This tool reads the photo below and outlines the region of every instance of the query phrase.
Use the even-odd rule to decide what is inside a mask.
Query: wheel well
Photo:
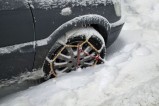
[[[105,46],[107,42],[107,39],[108,35],[107,37],[108,33],[107,31],[102,25],[96,24],[92,24],[89,26],[91,26],[101,34],[105,41]]]

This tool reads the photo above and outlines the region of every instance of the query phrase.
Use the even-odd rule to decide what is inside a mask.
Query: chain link
[[[95,59],[95,61],[93,65],[93,66],[96,65],[99,60],[103,62],[105,61],[100,57],[100,54],[96,48],[87,40],[81,43],[82,44],[74,45],[65,45],[55,57],[51,60],[45,59],[49,62],[50,66],[50,70],[51,69],[49,74],[48,77],[52,76],[50,75],[55,75],[53,76],[57,77],[57,75],[54,69],[53,62],[55,61],[65,48],[72,47],[70,48],[75,47],[78,49],[78,53],[77,60],[78,61],[77,64],[77,68],[79,68],[79,64],[80,62],[79,57],[80,59],[80,53],[82,53],[82,51],[85,55],[90,56]],[[93,56],[83,50],[82,49],[81,47],[85,44],[87,43],[90,47],[93,47],[91,48],[97,52],[97,55],[95,56]]]

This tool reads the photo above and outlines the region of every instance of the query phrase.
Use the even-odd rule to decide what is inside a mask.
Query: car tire
[[[76,28],[69,31],[63,36],[57,40],[50,50],[47,56],[45,62],[44,60],[43,70],[45,74],[45,79],[53,78],[57,76],[60,76],[66,73],[68,73],[72,71],[74,71],[78,68],[84,68],[96,65],[96,64],[100,64],[104,62],[103,60],[105,57],[106,49],[105,42],[101,34],[93,28],[91,27],[83,27],[79,28]]]

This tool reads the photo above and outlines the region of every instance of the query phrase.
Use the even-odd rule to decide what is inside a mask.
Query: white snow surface
[[[72,13],[72,11],[70,7],[65,7],[67,8],[63,8],[61,11],[61,15],[66,16],[73,14]]]
[[[72,7],[77,6],[81,5],[79,6],[97,5],[102,4],[106,5],[108,3],[117,3],[122,1],[120,0],[32,0],[33,2],[39,5],[39,8],[43,8],[47,9],[51,7],[50,6],[54,8],[59,7],[64,7],[70,3],[72,6]]]
[[[0,106],[159,106],[159,42],[159,15],[158,11],[159,7],[159,0],[123,0],[123,9],[126,16],[126,22],[121,33],[119,37],[116,41],[107,51],[107,55],[106,59],[105,64],[92,67],[85,69],[79,69],[76,71],[54,79],[51,79],[37,86],[32,87],[27,90],[18,93],[8,97],[0,102]]]

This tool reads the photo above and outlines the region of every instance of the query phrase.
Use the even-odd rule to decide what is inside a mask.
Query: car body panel
[[[18,75],[21,73],[32,70],[34,60],[35,52],[35,48],[34,42],[30,43],[30,45],[24,44],[25,42],[34,41],[35,39],[33,24],[33,20],[30,9],[26,5],[24,2],[16,0],[3,0],[1,1],[0,2],[0,79],[8,79]]]
[[[92,1],[94,0],[86,0],[89,3],[85,3],[85,0],[83,0],[81,2],[83,1],[83,4],[77,4],[70,0],[70,2],[65,2],[60,0],[55,2],[48,3],[47,1],[42,3],[35,0],[32,1],[33,9],[33,13],[36,21],[35,25],[37,26],[35,27],[36,33],[36,39],[39,40],[47,38],[49,34],[49,37],[53,40],[49,40],[49,42],[45,45],[39,47],[38,45],[39,43],[37,45],[36,50],[36,54],[34,68],[36,69],[41,68],[46,57],[49,52],[50,49],[57,39],[62,36],[66,34],[65,33],[73,28],[78,27],[82,27],[85,25],[91,25],[96,24],[103,26],[101,27],[105,30],[101,30],[101,32],[106,32],[102,34],[105,39],[105,42],[107,42],[107,38],[109,34],[110,35],[111,31],[109,30],[108,32],[109,26],[109,25],[101,25],[104,24],[108,24],[113,23],[121,19],[121,16],[116,15],[116,13],[114,7],[113,2],[107,2],[109,0],[105,0],[106,2],[98,2],[97,4],[93,4]],[[78,20],[80,24],[73,22],[74,19],[82,16],[86,17],[84,19],[88,17],[90,18],[87,22],[83,21],[82,18]],[[113,33],[114,38],[110,36],[109,39],[110,41],[106,44],[108,48],[117,37],[117,34],[116,37]],[[67,8],[69,8],[71,12],[71,13],[67,15],[63,15],[62,12],[62,11]],[[89,15],[93,17],[97,16],[96,20],[94,17],[94,19],[90,17],[89,16]],[[104,22],[103,19],[104,17],[106,21],[107,19],[108,21],[109,22]],[[60,29],[63,28],[62,30],[58,31],[56,31]],[[72,25],[69,25],[69,23],[72,23]],[[92,22],[91,23],[91,19],[94,21]],[[66,26],[65,27],[65,28],[62,27]]]
[[[70,15],[64,16],[61,13],[62,10],[66,8],[55,8],[45,9],[41,9],[34,7],[33,12],[34,12],[34,16],[36,20],[36,28],[37,40],[43,39],[47,37],[52,33],[60,26],[70,20],[76,17],[83,16],[81,15],[93,14],[97,14],[102,16],[106,18],[111,23],[119,20],[120,18],[121,17],[113,16],[115,15],[110,13],[115,13],[114,8],[111,4],[105,5],[107,6],[100,4],[102,5],[94,6],[82,6],[68,7],[71,9],[72,13]],[[112,11],[107,11],[107,10],[111,10]],[[112,18],[113,17],[115,18]]]
[[[24,43],[32,41],[34,41],[33,19],[32,18],[30,10],[28,6],[25,2],[22,2],[25,0],[3,0],[1,1],[0,2],[0,37],[1,35],[0,47],[12,46],[12,45]]]

